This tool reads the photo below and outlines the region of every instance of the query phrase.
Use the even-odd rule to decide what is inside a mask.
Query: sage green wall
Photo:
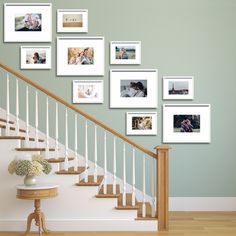
[[[56,9],[71,8],[84,8],[89,10],[89,34],[79,34],[79,36],[105,36],[106,44],[105,43],[106,68],[104,77],[93,77],[92,79],[103,79],[105,87],[105,102],[101,105],[78,105],[78,107],[100,119],[125,135],[125,113],[131,109],[109,109],[109,78],[108,73],[110,68],[157,68],[159,72],[158,88],[159,92],[158,111],[158,135],[151,137],[130,137],[135,141],[150,149],[161,143],[162,137],[162,81],[162,75],[195,75],[195,99],[191,101],[173,103],[210,103],[212,107],[212,144],[171,144],[170,163],[170,196],[177,197],[185,197],[189,196],[208,197],[212,196],[219,197],[236,197],[236,191],[235,182],[236,178],[235,137],[235,129],[236,110],[233,104],[236,98],[235,88],[236,84],[236,64],[235,60],[236,50],[236,0],[150,0],[146,1],[136,0],[88,0],[84,1],[64,0],[57,0],[45,2],[53,2],[53,32],[52,53],[53,57],[51,70],[41,71],[25,70],[21,72],[36,82],[70,102],[72,95],[71,83],[73,79],[91,79],[80,77],[56,77],[55,65],[56,27]],[[138,66],[109,66],[109,42],[113,40],[142,40],[142,64]],[[42,45],[38,43],[3,43],[3,0],[0,10],[1,19],[0,30],[1,37],[0,50],[0,61],[20,71],[20,45]],[[4,89],[2,84],[0,101],[4,104]],[[53,112],[49,117],[53,123]],[[32,1],[25,0],[22,2],[37,2],[36,0]],[[40,113],[42,120],[45,114]],[[70,146],[74,142],[71,137]],[[73,130],[72,123],[69,129]],[[112,151],[110,144],[108,149]],[[69,34],[59,34],[64,36]]]

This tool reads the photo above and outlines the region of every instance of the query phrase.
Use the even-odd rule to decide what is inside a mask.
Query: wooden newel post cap
[[[158,151],[159,150],[167,150],[172,149],[168,146],[170,145],[159,145],[153,148]]]

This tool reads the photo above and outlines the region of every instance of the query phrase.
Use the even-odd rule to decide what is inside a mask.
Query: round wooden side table
[[[27,228],[25,234],[26,236],[30,231],[31,227],[31,223],[34,218],[36,225],[39,229],[39,235],[41,236],[43,232],[48,233],[49,231],[46,227],[44,214],[41,210],[40,207],[41,203],[41,199],[45,199],[55,197],[58,195],[58,189],[59,185],[51,184],[38,184],[34,186],[17,185],[17,198],[27,200],[34,200],[34,205],[35,209],[34,212],[29,215],[27,219]]]

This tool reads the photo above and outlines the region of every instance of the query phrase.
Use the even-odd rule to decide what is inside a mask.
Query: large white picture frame
[[[59,33],[64,32],[62,33],[68,32],[66,33],[71,33],[75,32],[80,33],[84,33],[88,32],[88,10],[86,9],[58,9],[57,12],[57,32]]]
[[[104,37],[57,37],[57,75],[60,76],[104,76]]]
[[[4,3],[4,42],[52,42],[52,3]]]
[[[210,143],[211,139],[211,108],[210,104],[164,104],[163,107],[163,142],[166,143]]]
[[[158,100],[158,69],[139,69],[135,70],[129,69],[123,70],[125,69],[114,69],[110,71],[110,108],[157,108]]]
[[[21,46],[21,69],[51,69],[51,46]]]

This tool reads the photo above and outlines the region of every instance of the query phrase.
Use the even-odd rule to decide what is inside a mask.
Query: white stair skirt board
[[[170,197],[169,200],[169,210],[172,211],[236,211],[236,197]]]
[[[158,231],[158,225],[157,221],[141,221],[122,219],[80,219],[52,220],[46,218],[46,226],[49,230],[54,231],[147,231]],[[24,231],[26,228],[26,220],[0,220],[0,231]],[[32,226],[32,231],[37,231],[37,229],[33,223]]]

